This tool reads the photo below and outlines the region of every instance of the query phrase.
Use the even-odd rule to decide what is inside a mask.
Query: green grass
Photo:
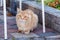
[[[42,1],[40,0],[36,0],[37,3],[40,3]]]
[[[60,4],[58,4],[57,6],[56,4],[56,9],[59,9],[60,11]]]
[[[48,5],[49,2],[54,2],[56,0],[44,0],[45,5]]]

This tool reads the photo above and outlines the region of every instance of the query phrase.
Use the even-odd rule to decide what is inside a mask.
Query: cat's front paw
[[[20,30],[16,31],[19,33],[22,31]]]
[[[23,33],[28,34],[30,33],[30,31],[26,31]]]

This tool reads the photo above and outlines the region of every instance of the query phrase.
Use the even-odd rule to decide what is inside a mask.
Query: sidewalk
[[[40,26],[31,33],[34,33],[40,36],[51,36],[60,35],[59,33],[54,30],[50,28],[46,28],[46,32],[47,33],[43,34],[43,30],[42,27],[43,29],[42,25],[39,24],[38,26]],[[14,16],[10,17],[7,17],[8,30],[8,38],[10,38],[14,36],[15,35],[11,36],[11,33],[17,33],[17,28],[15,18]],[[16,34],[16,36],[17,36],[17,35]]]

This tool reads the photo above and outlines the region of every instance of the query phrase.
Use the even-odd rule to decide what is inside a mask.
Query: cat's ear
[[[18,9],[17,7],[17,13],[21,12],[20,11],[19,7]]]
[[[19,9],[21,8],[17,8],[17,13],[21,13],[23,11]]]

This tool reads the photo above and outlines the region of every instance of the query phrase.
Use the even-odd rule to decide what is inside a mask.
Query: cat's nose
[[[24,19],[24,17],[21,18]]]

